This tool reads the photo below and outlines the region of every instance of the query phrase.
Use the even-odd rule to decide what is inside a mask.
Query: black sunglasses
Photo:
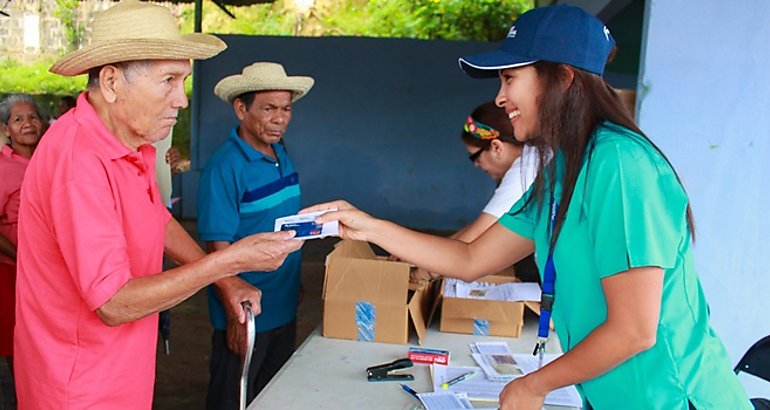
[[[475,163],[478,159],[481,154],[488,146],[487,146],[479,148],[477,151],[476,151],[470,154],[469,153],[468,159],[473,163]]]

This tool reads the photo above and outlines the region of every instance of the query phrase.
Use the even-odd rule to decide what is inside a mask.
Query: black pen
[[[410,394],[412,396],[419,401],[420,401],[419,397],[417,396],[417,392],[416,392],[408,386],[404,384],[400,384],[403,390]]]

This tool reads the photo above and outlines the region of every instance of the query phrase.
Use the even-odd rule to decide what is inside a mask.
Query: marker
[[[466,373],[452,379],[442,384],[442,389],[446,389],[450,386],[470,378],[474,376],[476,372],[473,371]]]
[[[403,390],[405,391],[419,401],[420,400],[418,396],[417,397],[417,392],[416,392],[408,386],[404,384],[400,384]]]

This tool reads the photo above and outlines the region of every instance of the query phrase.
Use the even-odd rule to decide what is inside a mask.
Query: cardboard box
[[[327,256],[325,277],[322,295],[324,302],[323,325],[323,336],[343,339],[392,343],[407,343],[411,321],[420,344],[425,336],[427,318],[439,286],[438,282],[426,285],[411,284],[409,280],[410,264],[390,261],[376,255],[366,242],[343,240],[336,245],[334,250]]]
[[[523,324],[523,317],[525,302],[516,302],[448,297],[441,296],[440,331],[446,332],[494,336],[519,337]],[[497,274],[481,278],[479,282],[498,284],[519,281],[514,277]]]

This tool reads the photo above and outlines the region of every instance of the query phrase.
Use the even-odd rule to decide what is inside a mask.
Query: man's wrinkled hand
[[[227,278],[217,283],[217,291],[222,302],[228,322],[226,333],[227,344],[229,349],[241,357],[245,356],[246,334],[246,314],[242,302],[249,302],[255,317],[261,313],[261,291],[257,288],[237,277],[231,278]]]
[[[293,231],[284,231],[280,232],[270,232],[260,233],[246,237],[234,243],[224,251],[236,258],[239,267],[238,272],[253,271],[271,272],[279,268],[285,260],[288,254],[301,248],[304,241],[292,239],[295,235]]]

